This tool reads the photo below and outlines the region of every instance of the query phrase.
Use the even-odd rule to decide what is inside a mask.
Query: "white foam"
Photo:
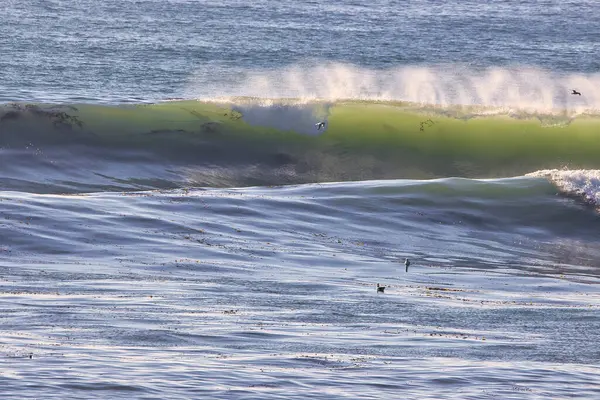
[[[386,69],[371,69],[348,64],[326,63],[318,65],[294,66],[271,70],[239,71],[221,79],[212,71],[199,72],[191,78],[186,91],[187,98],[212,99],[220,97],[243,96],[267,99],[288,98],[334,101],[352,99],[388,101],[405,101],[420,104],[448,106],[453,105],[473,105],[540,113],[566,113],[573,115],[584,113],[597,113],[600,109],[600,96],[594,89],[600,86],[600,73],[590,74],[561,74],[538,68],[526,67],[476,69],[458,65],[422,66],[399,66]],[[582,96],[570,95],[572,88],[580,91]]]
[[[557,169],[551,170],[542,170],[526,175],[536,177],[546,177],[558,187],[560,191],[566,194],[579,196],[585,201],[600,208],[600,170],[579,170]]]

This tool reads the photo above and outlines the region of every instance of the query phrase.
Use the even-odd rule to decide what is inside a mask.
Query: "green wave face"
[[[127,106],[77,105],[72,106],[7,104],[0,111],[0,139],[5,147],[15,147],[30,142],[47,146],[64,146],[75,143],[110,149],[145,149],[164,157],[222,167],[255,168],[248,175],[279,176],[273,183],[409,178],[418,179],[455,176],[478,178],[514,176],[537,170],[563,167],[593,169],[600,167],[600,117],[592,115],[577,116],[501,113],[472,108],[420,107],[412,104],[358,101],[326,103],[286,100],[270,101],[247,99],[236,99],[226,102],[174,101],[155,104]],[[314,123],[326,121],[325,129],[317,130]]]
[[[600,118],[588,116],[572,119],[550,116],[491,115],[481,116],[465,110],[433,109],[418,109],[376,104],[345,104],[333,108],[331,116],[331,136],[359,148],[368,149],[396,163],[417,167],[420,171],[429,172],[434,176],[495,177],[519,175],[526,172],[541,169],[567,166],[583,168],[597,168],[600,164],[598,157],[600,146]]]

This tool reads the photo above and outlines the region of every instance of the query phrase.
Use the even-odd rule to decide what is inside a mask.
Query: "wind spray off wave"
[[[397,66],[385,69],[374,69],[339,63],[325,63],[320,65],[295,65],[284,68],[265,70],[251,70],[234,77],[220,79],[216,76],[194,75],[189,82],[184,94],[189,98],[211,99],[243,96],[263,99],[286,98],[333,101],[348,100],[402,101],[425,105],[453,106],[458,105],[476,105],[510,111],[524,111],[534,113],[566,113],[570,115],[585,113],[597,113],[600,109],[600,96],[593,89],[600,86],[600,73],[560,73],[533,67],[522,66],[475,69],[465,65]],[[573,97],[570,92],[574,89],[580,91],[582,96]]]

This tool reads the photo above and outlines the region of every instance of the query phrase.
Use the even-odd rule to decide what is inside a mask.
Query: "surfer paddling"
[[[315,125],[317,128],[317,130],[320,130],[325,127],[326,123],[325,121],[321,121],[323,122],[319,122],[316,124]]]
[[[577,95],[581,96],[581,93],[579,92],[574,89],[573,89],[571,94],[573,95]]]

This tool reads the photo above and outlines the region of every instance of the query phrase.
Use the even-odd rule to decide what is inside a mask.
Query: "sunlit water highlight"
[[[599,220],[592,210],[562,197],[542,178],[491,182],[457,181],[421,182],[386,182],[224,190],[190,190],[63,196],[3,192],[2,205],[3,264],[0,273],[2,394],[27,399],[43,392],[45,398],[107,397],[120,398],[208,396],[212,398],[323,398],[403,396],[425,398],[516,398],[525,392],[534,397],[562,396],[597,397],[599,310],[598,242],[589,240]],[[568,215],[569,225],[547,218],[558,213]],[[504,187],[511,200],[493,200]],[[376,293],[375,283],[386,285],[385,294]],[[404,270],[404,257],[413,260],[407,274]],[[526,212],[536,205],[544,212]]]

